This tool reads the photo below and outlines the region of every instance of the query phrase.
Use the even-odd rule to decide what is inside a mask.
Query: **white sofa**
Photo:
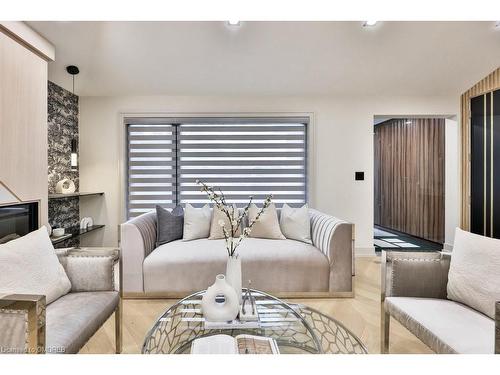
[[[251,280],[253,288],[272,293],[279,296],[310,296],[314,297],[339,296],[352,297],[353,288],[352,277],[354,273],[353,262],[354,224],[321,213],[310,209],[312,245],[292,240],[273,240],[254,238],[246,238],[238,250],[242,261],[243,287]],[[177,240],[155,248],[156,238],[156,213],[153,211],[137,217],[121,225],[121,246],[123,273],[123,289],[125,298],[156,297],[181,297],[198,290],[204,290],[213,283],[217,274],[225,272],[227,256],[223,240],[202,239],[190,241]]]

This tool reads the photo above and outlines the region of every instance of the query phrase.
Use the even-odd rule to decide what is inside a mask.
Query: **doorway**
[[[374,244],[376,250],[389,250],[433,251],[442,249],[445,238],[445,118],[401,117],[376,118],[374,125]]]

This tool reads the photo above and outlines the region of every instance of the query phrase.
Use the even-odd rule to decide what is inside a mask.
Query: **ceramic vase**
[[[239,312],[239,304],[238,297],[232,286],[227,283],[224,275],[221,274],[217,275],[215,283],[207,289],[202,298],[202,313],[206,320],[212,322],[225,322],[234,320],[237,316]]]
[[[235,256],[230,256],[227,261],[226,270],[226,277],[227,281],[234,289],[238,297],[239,304],[243,303],[242,302],[242,278],[241,263],[241,259]]]

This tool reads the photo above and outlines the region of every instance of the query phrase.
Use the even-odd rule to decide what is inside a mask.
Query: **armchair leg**
[[[122,300],[121,297],[118,305],[115,311],[115,346],[116,354],[120,354],[122,351],[122,317],[123,311]]]
[[[381,354],[388,354],[389,352],[389,343],[390,323],[390,316],[391,315],[386,312],[384,307],[384,303],[382,301],[381,312]]]

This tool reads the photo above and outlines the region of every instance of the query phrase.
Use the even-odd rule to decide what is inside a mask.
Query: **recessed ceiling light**
[[[376,25],[377,23],[377,21],[371,20],[367,21],[365,21],[363,25],[365,27],[372,27]]]
[[[240,26],[240,21],[238,20],[228,20],[227,23],[230,26]]]

